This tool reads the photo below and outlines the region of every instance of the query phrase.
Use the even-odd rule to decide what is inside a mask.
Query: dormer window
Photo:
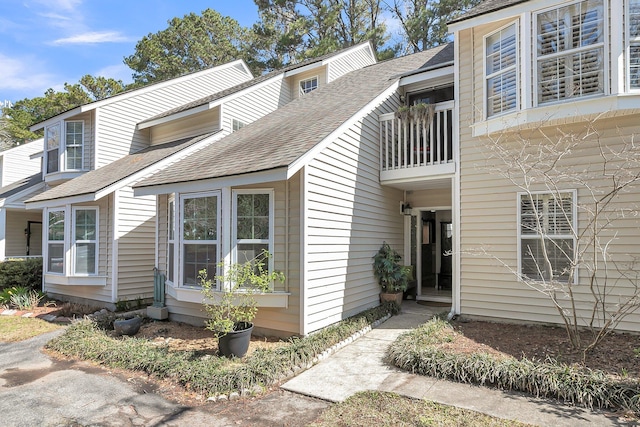
[[[46,173],[53,173],[63,171],[71,171],[80,170],[84,169],[83,160],[84,136],[84,121],[67,121],[47,126],[45,134],[45,151]],[[64,132],[60,131],[64,128]]]
[[[318,88],[318,79],[317,77],[314,77],[300,81],[300,96],[301,96],[310,92]]]
[[[537,42],[536,56],[537,90],[537,103],[542,104],[604,93],[604,66],[605,60],[604,43],[605,37],[603,0],[584,0],[537,14],[535,19]]]

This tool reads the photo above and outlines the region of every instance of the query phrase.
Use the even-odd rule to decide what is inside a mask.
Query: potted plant
[[[389,301],[395,301],[400,307],[402,300],[404,291],[406,291],[412,272],[411,266],[402,265],[401,261],[402,259],[398,252],[389,246],[388,242],[383,242],[383,244],[373,258],[373,264],[374,274],[378,280],[381,290],[380,298],[382,302]]]
[[[205,327],[214,332],[217,338],[220,353],[227,357],[243,357],[248,349],[253,328],[253,322],[258,310],[255,295],[261,293],[269,292],[271,283],[277,281],[284,282],[284,275],[280,272],[268,272],[268,261],[271,256],[266,250],[259,255],[247,261],[231,264],[224,274],[216,277],[216,281],[220,284],[221,289],[217,290],[212,279],[208,279],[206,270],[199,271],[199,279],[204,297],[204,305],[208,318],[205,322]],[[224,272],[224,264],[220,263],[219,267]]]

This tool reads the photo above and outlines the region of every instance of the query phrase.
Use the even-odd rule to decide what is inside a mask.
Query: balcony
[[[453,174],[455,170],[454,153],[458,145],[453,136],[454,120],[453,108],[455,102],[449,101],[430,106],[423,104],[402,112],[384,114],[379,117],[380,125],[381,168],[380,179],[382,183],[389,184],[431,179]]]

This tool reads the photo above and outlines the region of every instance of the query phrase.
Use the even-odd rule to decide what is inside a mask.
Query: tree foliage
[[[403,53],[417,53],[450,41],[447,27],[447,22],[465,11],[478,4],[482,0],[395,0],[387,4],[387,10],[400,22],[403,39]]]
[[[135,53],[125,58],[124,62],[134,71],[133,77],[136,85],[143,85],[176,77],[186,73],[193,72],[239,59],[244,59],[253,71],[261,71],[254,58],[249,30],[241,26],[235,19],[224,16],[212,9],[205,9],[200,15],[191,13],[181,18],[176,17],[168,21],[168,28],[146,36],[136,44]]]

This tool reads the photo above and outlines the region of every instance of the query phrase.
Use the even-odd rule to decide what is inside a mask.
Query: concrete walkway
[[[419,305],[414,301],[404,301],[401,315],[392,317],[373,330],[301,374],[282,385],[282,389],[334,402],[339,402],[359,391],[372,390],[391,392],[417,399],[425,399],[445,404],[473,410],[504,419],[509,419],[542,426],[575,426],[582,425],[605,426],[624,425],[614,417],[607,417],[605,412],[596,412],[576,407],[566,406],[553,401],[531,398],[519,393],[505,392],[493,389],[456,383],[407,373],[385,363],[383,359],[387,347],[401,334],[429,320],[440,309]]]

